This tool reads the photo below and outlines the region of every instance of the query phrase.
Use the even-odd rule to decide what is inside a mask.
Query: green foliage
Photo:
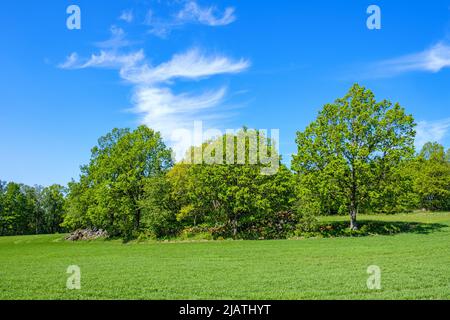
[[[302,185],[297,185],[297,191],[298,199],[295,204],[294,209],[297,213],[298,223],[296,226],[295,234],[298,236],[303,236],[307,234],[312,234],[318,231],[319,224],[318,217],[320,215],[322,207],[320,201],[312,195],[310,191]]]
[[[413,188],[419,199],[420,208],[428,210],[450,210],[450,162],[447,158],[448,152],[445,154],[443,146],[437,143],[426,143],[423,147],[414,166],[414,175]]]
[[[8,183],[5,188],[2,199],[2,208],[0,224],[0,232],[2,235],[25,234],[30,233],[30,227],[28,223],[32,214],[30,206],[32,201],[29,193],[27,194],[28,200],[26,196],[25,191],[22,186],[16,183]]]
[[[43,212],[43,228],[45,231],[45,233],[55,233],[63,231],[61,225],[63,221],[64,210],[65,204],[65,188],[59,185],[53,185],[43,189],[41,197],[41,204]]]
[[[202,240],[207,240],[209,241],[214,239],[214,237],[213,233],[209,227],[205,225],[204,226],[200,226],[188,227],[184,229],[183,229],[178,238],[178,239],[183,240],[197,241]]]
[[[68,185],[68,193],[65,205],[65,209],[66,213],[64,220],[62,224],[66,229],[70,230],[74,230],[82,228],[92,228],[93,226],[91,220],[88,216],[88,211],[91,204],[93,200],[92,192],[92,188],[88,188],[88,181],[86,175],[82,175],[79,182],[71,181]]]
[[[168,237],[176,235],[180,228],[175,213],[175,203],[171,197],[171,186],[166,177],[164,176],[157,176],[146,179],[144,190],[144,198],[139,203],[142,209],[143,217],[143,229],[150,233],[152,238],[159,238]]]
[[[304,132],[298,132],[296,141],[298,146],[298,151],[292,161],[292,168],[298,175],[299,182],[320,206],[321,214],[334,214],[346,211],[350,214],[351,228],[356,229],[356,216],[358,212],[365,211],[377,203],[370,200],[381,196],[376,193],[389,194],[387,188],[397,182],[395,172],[402,161],[412,157],[414,150],[413,146],[414,138],[414,122],[412,116],[406,114],[403,108],[398,104],[393,104],[386,100],[376,102],[373,92],[358,85],[354,85],[345,97],[325,106],[320,112],[316,120],[307,127]]]
[[[369,213],[374,213],[395,214],[399,213],[410,212],[419,207],[419,198],[413,187],[413,183],[416,174],[415,169],[416,159],[408,159],[402,161],[396,166],[390,168],[389,178],[380,180],[377,188],[369,192],[369,201],[367,211]]]

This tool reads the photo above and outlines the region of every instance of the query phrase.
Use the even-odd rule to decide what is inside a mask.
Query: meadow
[[[394,235],[382,235],[358,237],[340,237],[263,241],[188,241],[159,242],[153,241],[124,243],[119,240],[99,240],[87,242],[71,242],[64,240],[64,235],[14,236],[0,238],[0,299],[342,299],[450,299],[450,213],[434,213],[422,212],[412,214],[367,216],[361,215],[359,221],[376,221],[388,227],[392,222],[414,226]],[[75,264],[81,268],[81,290],[70,290],[66,289],[67,267]],[[369,276],[367,269],[371,264],[381,267],[381,290],[369,290],[366,283]],[[347,217],[322,218],[323,224],[347,221]]]

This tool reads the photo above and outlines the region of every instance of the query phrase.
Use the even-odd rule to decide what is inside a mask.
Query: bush
[[[297,236],[304,236],[314,234],[319,231],[319,223],[318,216],[320,212],[320,204],[317,202],[311,200],[307,200],[303,199],[298,202],[296,206],[297,213],[298,217],[298,224],[296,225],[295,234]]]
[[[180,237],[181,240],[214,240],[214,238],[212,234],[209,229],[210,228],[204,227],[189,227],[191,228],[186,228],[181,232]]]
[[[293,235],[295,230],[295,226],[298,222],[296,214],[291,211],[282,211],[257,219],[241,223],[238,230],[238,238],[248,240],[278,239],[286,239]],[[232,236],[231,232],[223,232],[224,230],[228,230],[231,228],[217,228],[213,230],[215,237],[221,236],[227,238],[231,238]]]
[[[144,229],[149,237],[157,239],[176,235],[179,231],[178,222],[177,224],[176,218],[173,212],[156,207],[153,207],[151,211],[147,211],[144,217]]]

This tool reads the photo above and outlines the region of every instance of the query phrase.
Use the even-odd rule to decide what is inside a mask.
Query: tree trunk
[[[232,221],[233,229],[233,239],[236,239],[237,233],[237,220],[236,218]]]
[[[356,218],[358,210],[358,189],[356,173],[353,163],[352,164],[352,184],[350,200],[351,201],[350,206],[350,229],[353,230],[357,230],[358,228],[356,220]]]
[[[134,224],[135,231],[138,231],[140,228],[141,211],[140,209],[139,209],[137,209],[135,213],[135,226]]]
[[[358,230],[357,219],[356,221],[357,212],[356,208],[354,208],[352,207],[350,211],[350,229],[353,230]]]

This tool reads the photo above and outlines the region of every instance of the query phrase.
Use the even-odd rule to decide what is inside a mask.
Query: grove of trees
[[[450,210],[450,150],[435,142],[426,143],[418,153],[414,148],[415,120],[399,105],[386,100],[377,101],[372,91],[355,84],[344,97],[324,106],[317,118],[303,131],[297,133],[297,152],[293,157],[290,168],[284,165],[272,141],[256,130],[252,136],[246,127],[233,135],[227,134],[208,141],[201,146],[191,148],[185,157],[198,153],[204,156],[198,164],[185,161],[174,164],[169,150],[158,132],[144,126],[134,129],[115,129],[100,139],[92,150],[90,162],[81,168],[80,179],[69,183],[67,189],[56,185],[45,188],[25,186],[13,183],[0,183],[0,235],[6,235],[62,232],[82,228],[105,229],[110,236],[130,239],[138,237],[151,238],[190,237],[215,238],[266,239],[285,238],[314,227],[314,221],[318,215],[348,215],[350,230],[358,230],[358,213],[374,214],[381,213],[392,214],[417,210]],[[262,149],[277,160],[277,171],[272,174],[262,174],[269,164],[251,158],[252,150],[261,156]],[[238,141],[244,141],[242,146],[246,156],[238,162]],[[227,163],[231,150],[234,164]]]

